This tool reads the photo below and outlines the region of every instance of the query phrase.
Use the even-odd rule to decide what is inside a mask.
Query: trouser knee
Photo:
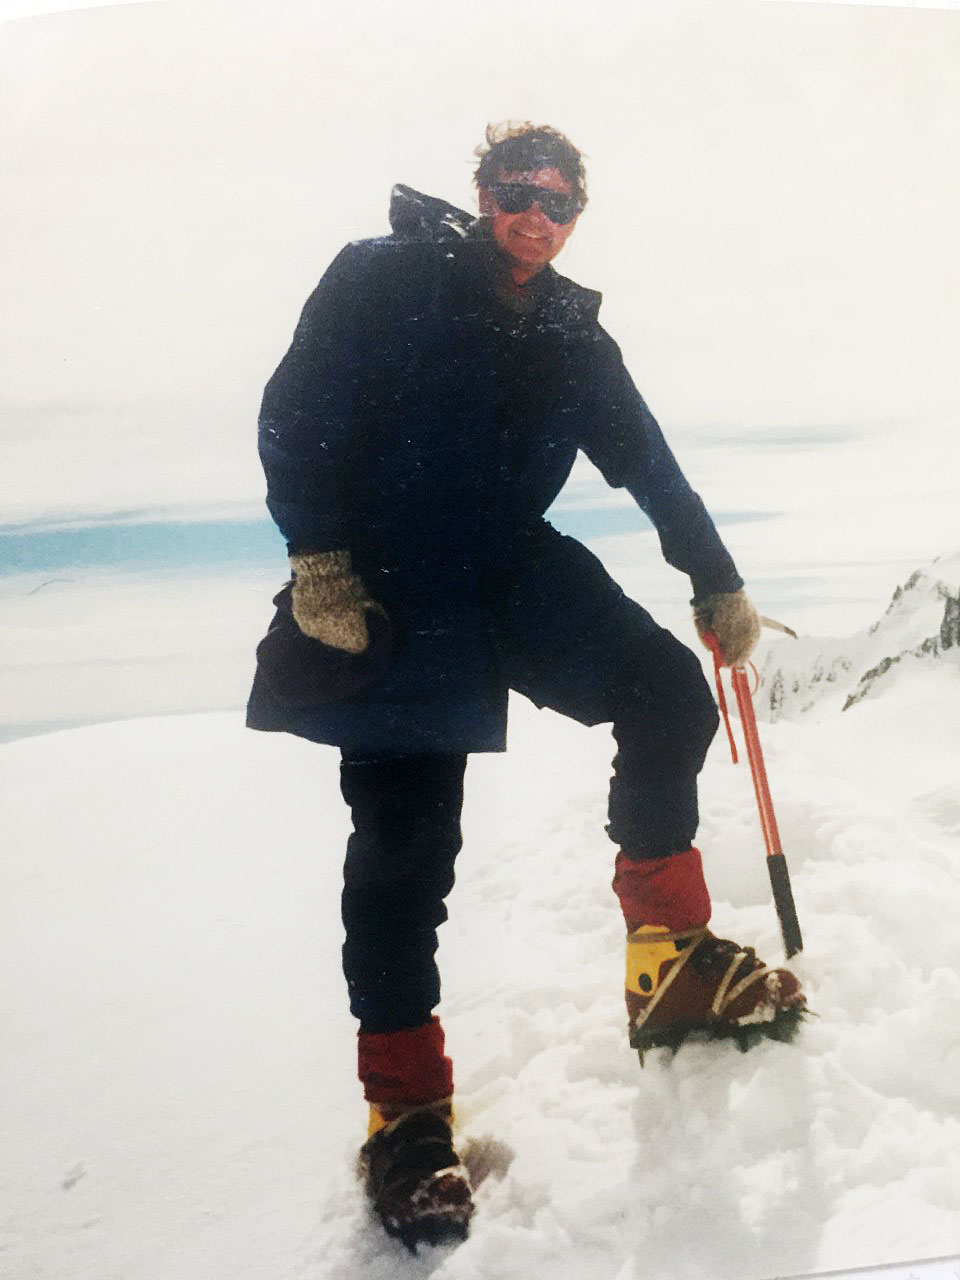
[[[690,847],[698,824],[697,779],[719,723],[714,699],[697,656],[668,632],[661,630],[644,643],[643,658],[614,719],[613,732],[618,748],[611,785],[608,833],[630,856],[638,858],[658,857]]]
[[[613,732],[621,750],[656,751],[672,761],[689,761],[698,773],[719,725],[719,719],[713,695],[696,654],[665,630],[660,630],[644,642],[641,661],[625,692],[614,720]]]

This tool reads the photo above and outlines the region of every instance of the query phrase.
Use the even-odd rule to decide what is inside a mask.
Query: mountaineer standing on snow
[[[697,849],[697,777],[719,721],[697,657],[624,593],[590,552],[543,520],[581,448],[613,487],[625,487],[657,527],[665,560],[690,577],[698,631],[714,631],[729,666],[745,662],[761,628],[733,562],[624,367],[619,349],[598,323],[599,298],[550,267],[587,204],[581,153],[552,127],[490,127],[476,174],[480,218],[401,186],[393,190],[388,237],[351,243],[337,256],[304,308],[290,349],[266,388],[260,419],[260,451],[268,482],[268,506],[288,545],[293,578],[276,599],[277,614],[262,644],[247,717],[251,728],[289,732],[342,749],[341,788],[354,817],[343,876],[344,969],[358,1032],[358,1063],[371,1120],[363,1153],[368,1193],[385,1228],[411,1245],[465,1234],[472,1209],[469,1183],[451,1137],[452,1070],[437,1017],[439,978],[434,956],[461,841],[460,816],[467,754],[504,749],[509,689],[586,725],[610,722],[616,743],[607,831],[617,849],[614,884],[628,933],[626,998],[633,1047],[676,1044],[687,1035],[740,1036],[750,1027],[781,1038],[792,1032],[805,1004],[794,976],[709,933],[710,902]]]

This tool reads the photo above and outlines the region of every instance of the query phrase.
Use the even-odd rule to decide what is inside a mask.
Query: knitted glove
[[[701,641],[706,644],[706,634],[711,631],[719,642],[724,666],[739,667],[746,663],[759,641],[761,630],[761,618],[744,590],[733,592],[712,594],[695,603],[694,612],[695,625]]]
[[[350,551],[340,550],[331,552],[312,552],[290,555],[290,562],[294,575],[292,594],[292,610],[294,619],[303,634],[334,648],[350,653],[362,653],[368,648],[369,637],[366,615],[367,610],[383,611],[381,606],[370,600],[360,579],[352,573]]]

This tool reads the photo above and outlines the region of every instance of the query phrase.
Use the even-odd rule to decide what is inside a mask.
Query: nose
[[[549,223],[550,220],[544,212],[539,201],[540,200],[535,200],[529,207],[526,212],[532,215],[538,215],[540,219]]]

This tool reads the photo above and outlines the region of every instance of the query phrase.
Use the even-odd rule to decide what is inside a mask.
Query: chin
[[[512,249],[512,256],[525,263],[546,263],[550,258],[551,254],[546,246],[516,245]]]

